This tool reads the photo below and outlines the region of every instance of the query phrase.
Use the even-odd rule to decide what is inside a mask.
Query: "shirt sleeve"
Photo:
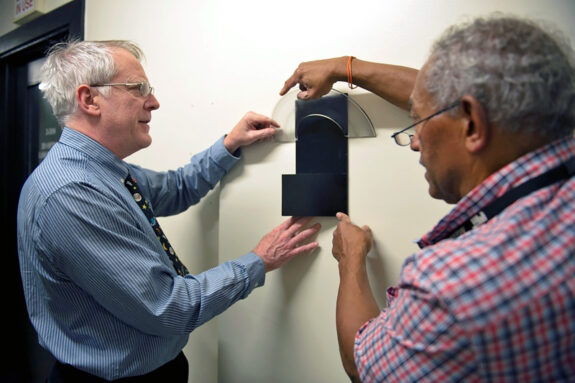
[[[169,264],[160,259],[166,255],[157,251],[157,238],[138,225],[145,221],[138,221],[127,207],[122,206],[122,202],[86,183],[73,183],[62,188],[52,195],[43,206],[38,222],[39,233],[36,239],[44,269],[55,270],[51,274],[61,279],[53,288],[65,290],[76,287],[80,290],[78,296],[86,294],[89,300],[102,307],[117,318],[147,334],[166,336],[189,333],[198,326],[225,310],[235,302],[248,296],[252,289],[264,283],[265,269],[262,261],[256,254],[249,253],[235,260],[227,262],[198,275],[189,275],[184,278],[177,276]],[[56,291],[53,296],[63,295]]]
[[[134,165],[130,165],[130,172],[136,179],[146,198],[150,201],[155,215],[159,217],[177,214],[185,210],[190,206],[195,204],[211,190],[215,187],[218,183],[240,159],[241,149],[232,154],[227,151],[223,142],[225,137],[221,137],[209,148],[193,156],[188,164],[175,170],[164,172],[157,172]]]
[[[356,363],[362,382],[445,382],[466,381],[470,374],[475,369],[474,356],[465,333],[439,299],[426,292],[412,286],[405,286],[387,291],[392,295],[389,306],[380,315],[363,325],[356,335],[354,350]]]

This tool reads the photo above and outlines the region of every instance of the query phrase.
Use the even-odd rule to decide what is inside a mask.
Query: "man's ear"
[[[100,116],[100,106],[96,98],[97,95],[95,94],[90,86],[83,84],[76,89],[76,97],[78,104],[78,108],[82,111],[92,116]]]
[[[488,143],[490,138],[490,126],[488,123],[485,109],[476,97],[470,95],[466,95],[461,98],[463,116],[465,127],[465,145],[468,150],[473,153],[477,153],[484,149]]]

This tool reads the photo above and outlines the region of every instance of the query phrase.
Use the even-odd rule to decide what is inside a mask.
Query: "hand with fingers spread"
[[[259,243],[253,251],[257,255],[261,257],[264,263],[266,272],[275,270],[294,257],[307,252],[318,247],[318,242],[312,242],[304,244],[300,244],[315,235],[320,230],[321,226],[318,222],[309,228],[305,228],[312,218],[296,218],[292,217],[285,221],[263,237]]]
[[[244,116],[224,139],[224,145],[229,153],[233,154],[238,148],[250,145],[255,142],[267,139],[273,136],[279,127],[278,123],[269,117],[252,112],[248,112]]]

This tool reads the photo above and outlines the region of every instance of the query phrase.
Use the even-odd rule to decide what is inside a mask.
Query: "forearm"
[[[415,82],[418,70],[408,67],[365,61],[354,57],[351,63],[351,72],[353,83],[358,86],[380,96],[389,102],[403,109],[408,109],[408,101]],[[339,81],[347,81],[347,66],[348,56],[335,59],[337,64],[334,68],[334,77]]]
[[[352,72],[353,82],[357,85],[378,95],[393,104],[403,109],[408,109],[408,101],[415,82],[418,71],[416,69],[400,66],[368,62],[356,59],[352,60]]]
[[[344,368],[347,373],[353,381],[359,381],[359,377],[354,358],[354,347],[355,335],[362,325],[379,314],[379,309],[375,300],[369,284],[365,264],[360,264],[351,266],[340,262],[340,283],[337,300],[336,309],[336,324],[341,357]]]

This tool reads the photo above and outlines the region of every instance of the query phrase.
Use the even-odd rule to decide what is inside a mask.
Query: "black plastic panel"
[[[338,212],[348,213],[348,180],[346,174],[308,173],[307,174],[285,175],[282,176],[282,188],[284,197],[282,200],[282,215],[287,216],[334,216]]]
[[[308,101],[296,101],[296,175],[282,175],[282,216],[334,216],[338,212],[348,213],[348,158],[347,125],[347,97],[340,95]]]

